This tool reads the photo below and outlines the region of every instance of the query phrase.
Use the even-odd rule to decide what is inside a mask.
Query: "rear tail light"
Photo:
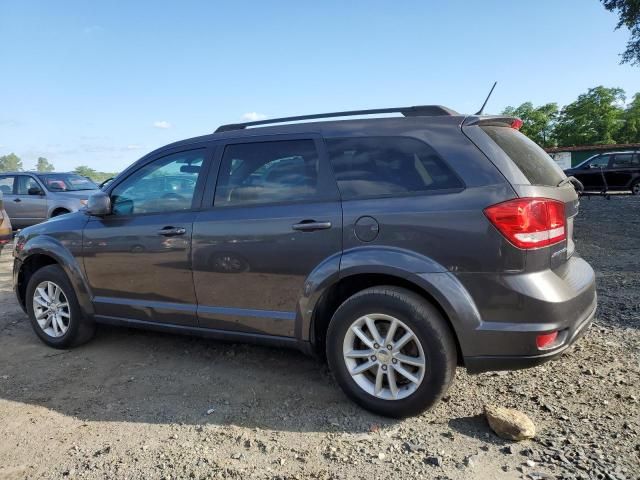
[[[506,238],[510,242],[517,247],[524,249],[538,248],[558,243],[566,239],[566,224],[564,207],[563,203],[555,200],[539,198],[519,198],[491,206],[485,209],[484,213],[491,222]]]
[[[516,118],[511,122],[510,127],[519,131],[522,126],[523,126],[523,122],[521,119],[517,118]]]
[[[552,346],[556,340],[558,336],[558,331],[554,331],[549,333],[538,335],[536,338],[536,342],[537,348],[542,350],[548,348]]]

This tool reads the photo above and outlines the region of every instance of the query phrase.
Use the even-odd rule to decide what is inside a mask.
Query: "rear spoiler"
[[[510,127],[518,130],[523,126],[523,122],[520,118],[507,116],[468,116],[463,122],[462,126],[489,126]]]

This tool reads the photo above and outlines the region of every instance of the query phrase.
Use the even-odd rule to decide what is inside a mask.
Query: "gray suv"
[[[170,144],[140,159],[89,200],[89,209],[22,230],[15,240],[14,284],[17,297],[39,337],[50,347],[65,348],[88,341],[98,323],[193,334],[235,342],[252,342],[281,347],[293,347],[326,358],[337,381],[349,397],[372,412],[395,417],[414,415],[433,405],[449,388],[457,365],[473,372],[529,367],[559,356],[587,329],[597,308],[593,269],[574,252],[573,223],[580,203],[572,183],[541,148],[518,131],[519,119],[490,116],[464,116],[439,105],[303,116],[222,126],[215,133]],[[403,116],[333,120],[329,118],[394,112]],[[300,124],[297,120],[324,120]]]
[[[88,198],[91,194],[98,190],[98,186],[87,178],[73,173],[10,172],[1,172],[0,177],[0,191],[4,196],[4,202],[7,213],[11,219],[14,228],[22,228],[42,222],[52,217],[76,211],[86,206]]]

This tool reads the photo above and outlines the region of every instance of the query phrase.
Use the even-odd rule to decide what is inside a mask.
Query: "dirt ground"
[[[101,328],[93,342],[72,351],[58,351],[46,347],[38,340],[12,294],[10,248],[0,256],[0,478],[174,479],[179,478],[297,479],[391,479],[434,478],[467,479],[556,478],[609,479],[640,478],[640,214],[640,197],[616,196],[609,201],[599,198],[583,199],[575,233],[578,252],[596,268],[600,303],[596,322],[583,339],[559,360],[531,370],[470,376],[461,368],[446,399],[430,412],[399,422],[370,415],[347,400],[322,364],[297,352],[233,344],[126,329]],[[486,402],[520,409],[533,419],[539,432],[534,440],[516,443],[500,440],[489,428],[481,412]]]

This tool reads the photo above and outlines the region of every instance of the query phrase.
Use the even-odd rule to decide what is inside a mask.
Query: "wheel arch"
[[[93,316],[94,311],[89,287],[82,269],[73,254],[59,241],[51,237],[37,236],[28,240],[24,244],[20,244],[16,250],[17,258],[19,262],[14,273],[15,277],[14,281],[16,294],[21,306],[25,309],[25,301],[26,287],[31,276],[36,271],[45,266],[55,264],[60,266],[67,276],[73,286],[81,308],[86,315]]]
[[[72,213],[72,210],[66,207],[62,206],[56,206],[50,210],[49,217],[49,218],[54,217],[58,215],[69,213]]]
[[[396,249],[384,249],[385,252],[362,252],[364,261],[358,261],[354,256],[340,262],[339,272],[321,281],[316,280],[311,285],[317,285],[317,292],[308,292],[309,282],[305,286],[305,301],[300,311],[306,313],[302,319],[302,340],[310,343],[313,353],[323,355],[325,338],[328,326],[333,314],[340,304],[350,296],[369,287],[387,285],[405,288],[418,294],[437,308],[447,322],[455,339],[459,362],[461,365],[466,342],[471,335],[466,334],[470,329],[474,330],[481,324],[480,315],[469,293],[454,275],[430,259]],[[384,259],[378,255],[385,255]]]

